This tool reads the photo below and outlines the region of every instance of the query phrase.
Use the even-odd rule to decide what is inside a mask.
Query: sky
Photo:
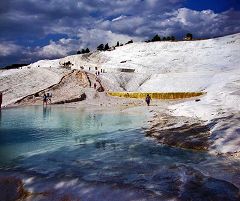
[[[93,51],[101,43],[115,45],[117,42],[124,43],[132,39],[134,41],[143,41],[151,38],[156,34],[163,36],[172,35],[181,40],[187,32],[191,32],[195,38],[208,38],[232,34],[240,32],[240,0],[2,0],[0,2],[0,67],[16,63],[30,63],[42,59],[49,59],[60,58],[69,55],[74,54],[83,48],[88,48]]]

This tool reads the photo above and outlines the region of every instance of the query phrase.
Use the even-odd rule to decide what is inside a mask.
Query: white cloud
[[[193,32],[194,36],[199,37],[209,37],[218,35],[222,35],[231,33],[231,31],[236,30],[235,32],[240,31],[239,25],[236,29],[237,20],[229,24],[233,17],[229,18],[229,12],[219,13],[215,13],[214,11],[210,10],[197,11],[185,8],[181,8],[176,10],[165,12],[161,14],[155,13],[144,15],[144,11],[141,15],[131,16],[120,15],[112,20],[101,20],[96,23],[95,26],[97,29],[110,30],[114,33],[137,37],[140,38],[152,37],[153,35],[158,33],[163,36],[172,35],[182,38],[186,32]]]
[[[1,42],[0,45],[0,56],[5,57],[10,55],[15,54],[19,51],[20,51],[21,47],[20,46],[13,43],[14,42],[10,42],[4,41],[6,42]]]
[[[174,22],[173,25],[174,26],[178,23],[182,30],[188,30],[195,33],[197,35],[202,37],[205,36],[213,36],[222,33],[222,28],[224,27],[224,23],[227,19],[227,16],[221,13],[217,14],[218,13],[215,13],[211,10],[196,11],[185,8],[181,8],[176,12],[170,20],[172,22]]]
[[[200,23],[202,24],[206,24],[215,22],[219,22],[223,16],[220,14],[216,14],[211,10],[196,11],[185,8],[180,8],[182,9],[178,9],[178,11],[176,17],[180,23],[185,26],[195,26],[195,25]]]
[[[150,7],[152,7],[156,6],[156,5],[158,2],[158,0],[146,0]]]
[[[29,49],[25,52],[28,57],[40,59],[44,59],[59,58],[72,54],[76,54],[77,51],[88,47],[91,51],[96,49],[97,46],[102,43],[104,44],[109,43],[110,46],[116,44],[118,40],[119,41],[124,43],[131,39],[135,39],[136,40],[138,38],[131,38],[131,37],[119,34],[112,33],[111,31],[108,31],[96,29],[86,30],[88,29],[80,29],[78,35],[78,39],[63,38],[57,41],[51,41],[48,45],[41,47],[37,47],[33,49]]]
[[[113,19],[112,22],[118,21],[123,19],[127,17],[127,16],[122,15],[118,17]]]
[[[197,11],[185,8],[180,8],[175,11],[167,12],[160,15],[150,15],[146,17],[140,16],[136,17],[132,17],[132,22],[127,18],[123,20],[116,23],[112,23],[111,27],[115,30],[119,31],[127,29],[132,30],[128,27],[129,23],[133,27],[132,29],[133,31],[131,35],[138,35],[143,37],[145,35],[151,36],[157,33],[163,36],[174,35],[178,37],[182,37],[187,32],[191,32],[197,37],[209,37],[228,34],[238,32],[240,31],[240,25],[237,21],[240,16],[240,12],[235,10],[234,16],[228,17],[234,12],[230,11],[219,13],[215,13],[211,10]]]
[[[113,21],[110,25],[110,30],[120,33],[130,33],[139,27],[143,25],[146,21],[147,20],[140,16],[134,16],[132,17],[125,17],[124,19],[116,20],[118,21]]]
[[[80,45],[78,40],[72,39],[67,39],[63,38],[56,42],[54,41],[50,41],[50,44],[47,45],[42,47],[36,47],[33,53],[29,53],[33,56],[35,56],[43,58],[50,58],[67,56],[69,53],[76,52],[79,48]]]
[[[141,39],[137,37],[131,37],[127,35],[112,33],[114,32],[104,30],[96,29],[90,29],[92,30],[84,29],[80,29],[78,35],[79,39],[69,39],[63,38],[57,41],[51,41],[48,45],[41,47],[37,47],[33,50],[28,52],[29,56],[40,58],[57,58],[66,56],[70,54],[74,54],[75,53],[83,48],[90,48],[90,50],[95,50],[98,45],[103,43],[104,44],[109,43],[110,46],[116,45],[117,41],[121,43],[125,43],[130,40],[133,39],[134,41],[138,41]]]
[[[109,30],[95,29],[91,29],[89,30],[85,29],[81,29],[78,34],[79,40],[82,42],[80,43],[85,45],[86,48],[88,46],[93,49],[96,49],[97,46],[102,43],[104,44],[109,43],[110,46],[112,46],[116,44],[117,42],[118,41],[122,43],[126,43],[128,41],[132,39],[135,41],[138,41],[142,39],[138,37],[132,37],[128,35],[124,34],[113,33],[113,32]]]

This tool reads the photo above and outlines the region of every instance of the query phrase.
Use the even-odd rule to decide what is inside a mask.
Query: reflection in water
[[[49,120],[51,116],[51,106],[43,106],[43,119],[45,120]]]
[[[102,140],[95,142],[95,145],[96,149],[101,149],[105,150],[107,148],[114,148],[112,149],[116,150],[116,144],[114,140]]]
[[[86,144],[87,140],[87,137],[81,136],[75,136],[74,139],[76,144]]]
[[[0,107],[0,126],[1,128],[2,116],[2,109]]]

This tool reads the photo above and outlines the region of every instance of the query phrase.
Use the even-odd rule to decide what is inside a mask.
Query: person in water
[[[46,94],[44,92],[43,99],[43,107],[45,103],[46,106],[47,104],[48,98]]]
[[[149,94],[148,93],[145,100],[148,106],[150,105],[151,98]]]

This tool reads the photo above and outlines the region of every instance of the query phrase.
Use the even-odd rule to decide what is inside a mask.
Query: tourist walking
[[[145,100],[148,106],[150,105],[151,98],[149,94],[148,93]]]

